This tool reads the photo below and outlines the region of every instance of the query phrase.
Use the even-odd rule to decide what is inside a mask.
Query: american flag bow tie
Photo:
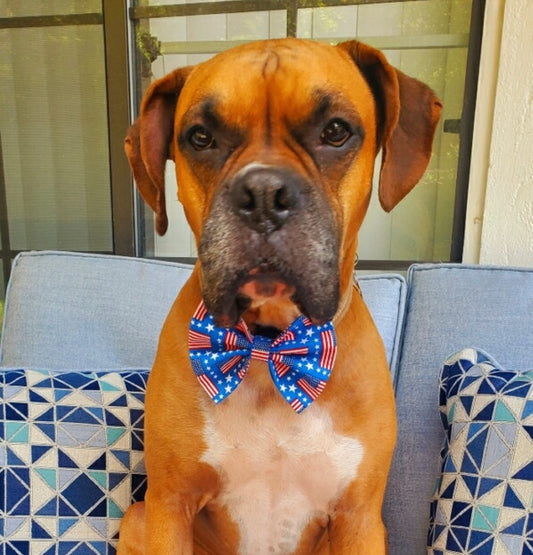
[[[202,300],[192,319],[189,331],[189,355],[195,375],[202,386],[214,402],[218,404],[231,394],[245,377],[251,358],[267,362],[273,382],[285,400],[297,413],[301,412],[318,397],[325,387],[335,360],[337,348],[334,329],[331,321],[321,326],[314,325],[307,317],[301,316],[274,340],[260,335],[252,336],[243,319],[233,328],[225,328],[217,327]]]

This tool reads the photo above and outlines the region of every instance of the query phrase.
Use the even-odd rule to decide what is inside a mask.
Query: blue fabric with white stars
[[[332,322],[317,326],[304,316],[299,317],[283,332],[273,340],[260,335],[252,336],[242,319],[234,329],[223,328],[216,325],[213,317],[201,302],[191,322],[189,336],[189,351],[192,367],[200,383],[215,403],[219,403],[228,397],[238,386],[245,376],[251,359],[258,359],[267,362],[273,382],[287,403],[297,412],[301,412],[307,407],[322,393],[330,376],[336,354],[336,339]]]

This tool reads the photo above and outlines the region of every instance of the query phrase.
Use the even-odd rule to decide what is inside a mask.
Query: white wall
[[[489,0],[487,7],[475,126],[474,145],[465,236],[464,262],[533,266],[533,2],[529,0]]]

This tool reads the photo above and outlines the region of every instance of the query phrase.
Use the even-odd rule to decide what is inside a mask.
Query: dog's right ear
[[[159,235],[163,235],[167,231],[168,223],[165,202],[165,193],[164,176],[166,160],[174,158],[171,149],[174,127],[174,115],[179,94],[193,66],[178,69],[151,84],[142,99],[139,116],[129,129],[125,141],[125,150],[138,188],[142,197],[155,213],[155,228]]]
[[[337,45],[347,52],[358,67],[372,90],[377,107],[377,146],[383,150],[379,187],[379,197],[382,207],[388,212],[401,201],[420,180],[429,162],[431,156],[433,139],[442,108],[442,103],[428,86],[421,82],[404,74],[389,64],[382,52],[357,41],[348,41]]]

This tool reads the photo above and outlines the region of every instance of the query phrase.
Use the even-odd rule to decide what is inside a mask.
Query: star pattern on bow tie
[[[246,374],[251,358],[267,362],[273,382],[287,403],[297,412],[301,412],[322,393],[330,376],[336,354],[336,341],[333,325],[329,322],[321,326],[315,325],[303,315],[294,322],[274,340],[260,335],[252,335],[242,319],[234,328],[222,328],[215,325],[212,315],[207,311],[205,304],[201,302],[192,318],[189,333],[189,354],[193,370],[199,382],[214,402],[218,404],[231,394],[242,381]]]

